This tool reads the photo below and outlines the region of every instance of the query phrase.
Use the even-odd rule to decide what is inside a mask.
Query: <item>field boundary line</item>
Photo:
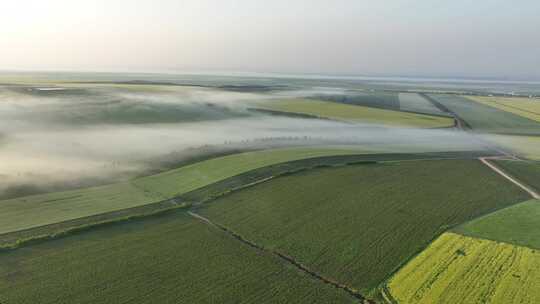
[[[323,283],[344,291],[354,298],[355,298],[363,303],[375,303],[365,297],[356,290],[345,285],[324,277],[318,273],[308,268],[304,265],[294,259],[294,258],[274,250],[269,250],[260,245],[246,239],[237,233],[226,227],[216,223],[207,218],[192,211],[186,212],[191,216],[207,224],[225,232],[227,234],[237,240],[255,249],[271,254],[292,265],[299,270],[319,281]]]
[[[279,177],[280,177],[279,173],[278,175],[274,175],[262,178],[249,183],[232,188],[217,195],[201,201],[193,203],[193,206],[199,206],[207,203],[234,192],[242,190],[246,188],[250,188],[251,187]]]
[[[426,99],[437,108],[443,112],[443,113],[447,113],[453,117],[454,119],[454,127],[458,130],[464,131],[467,129],[472,129],[470,125],[464,120],[454,112],[432,97],[425,93],[418,93],[420,96]]]
[[[385,285],[381,288],[380,292],[384,300],[387,304],[398,304],[398,303],[391,294],[386,284],[383,284]]]
[[[148,213],[128,215],[123,217],[113,218],[95,222],[73,226],[50,233],[44,233],[15,240],[10,242],[0,243],[0,252],[12,251],[31,245],[46,242],[70,236],[76,234],[86,232],[93,229],[109,226],[121,224],[131,221],[143,220],[150,217],[160,216],[168,212],[172,212],[176,210],[190,208],[192,204],[183,204],[155,210]]]
[[[492,158],[484,157],[480,157],[479,160],[484,164],[500,175],[502,176],[525,191],[535,199],[540,199],[540,194],[539,194],[527,186],[520,182],[516,179],[512,177],[501,169],[495,165],[490,162],[489,163],[489,159],[494,159]]]

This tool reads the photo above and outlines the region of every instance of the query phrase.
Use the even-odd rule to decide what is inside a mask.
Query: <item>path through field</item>
[[[307,274],[315,279],[339,289],[343,290],[361,302],[359,303],[374,303],[366,298],[357,291],[347,286],[335,281],[329,279],[309,269],[304,265],[287,255],[273,250],[269,250],[260,245],[246,239],[230,229],[214,222],[209,219],[191,211],[186,212],[191,216],[207,224],[225,232],[235,239],[255,249],[268,252],[276,256],[289,263],[301,271]]]
[[[537,192],[518,181],[493,164],[489,162],[489,159],[494,159],[492,158],[484,157],[480,157],[479,160],[497,173],[521,188],[528,193],[534,198],[536,199],[540,199],[540,195]]]

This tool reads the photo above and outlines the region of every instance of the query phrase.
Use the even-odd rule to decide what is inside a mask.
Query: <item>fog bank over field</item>
[[[211,154],[263,148],[328,144],[337,145],[359,145],[366,151],[408,152],[482,149],[478,142],[466,134],[442,130],[400,129],[373,125],[355,125],[331,121],[265,115],[247,109],[258,103],[280,98],[342,93],[346,91],[339,88],[309,88],[302,90],[261,93],[244,93],[194,87],[69,85],[63,90],[38,90],[34,87],[0,87],[0,163],[0,195],[15,196],[20,192],[52,190],[91,185],[122,180],[153,171],[201,154]]]

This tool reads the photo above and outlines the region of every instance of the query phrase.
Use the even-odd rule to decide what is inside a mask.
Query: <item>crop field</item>
[[[198,221],[180,211],[165,215],[93,230],[64,238],[11,251],[0,253],[0,302],[5,303],[33,304],[86,303],[282,303],[352,303],[353,298],[341,291],[303,274],[276,257],[256,250],[226,235],[221,231]]]
[[[490,97],[473,96],[475,97],[468,97],[468,98],[485,105],[491,106],[501,110],[515,114],[535,121],[540,122],[540,99],[518,98]]]
[[[496,160],[495,164],[510,174],[524,183],[528,186],[536,190],[536,191],[540,191],[540,162],[526,161],[499,160],[498,160]]]
[[[392,153],[360,154],[326,156],[306,158],[280,163],[251,170],[190,191],[171,199],[154,201],[141,205],[122,209],[48,224],[21,230],[0,234],[0,247],[13,244],[19,241],[58,234],[77,227],[83,227],[97,223],[101,223],[133,216],[143,216],[183,205],[207,201],[253,184],[279,176],[316,168],[363,163],[371,163],[383,161],[426,159],[475,159],[480,156],[486,155],[487,151],[456,151],[454,152]],[[80,199],[92,199],[91,192],[81,191]],[[54,208],[47,207],[48,217],[54,218],[56,213]],[[133,194],[138,192],[138,188],[125,188]],[[121,191],[123,187],[118,187],[111,190]],[[126,197],[127,202],[130,197]],[[22,217],[21,221],[26,220]]]
[[[413,153],[384,153],[368,154],[350,155],[330,156],[304,159],[272,165],[249,171],[197,189],[180,196],[179,199],[186,202],[204,202],[230,192],[259,181],[308,170],[327,167],[360,164],[372,164],[378,162],[387,162],[413,160],[440,159],[475,159],[486,154],[486,151],[457,151],[453,152],[435,152]]]
[[[166,199],[250,170],[270,165],[293,160],[331,155],[346,155],[362,153],[360,149],[348,148],[286,148],[280,149],[242,153],[211,159],[152,176],[136,179],[130,182],[120,183],[104,186],[30,196],[0,201],[0,234],[78,218],[142,205]]]
[[[531,248],[540,249],[540,200],[531,200],[495,212],[474,220],[456,228],[455,231],[461,234],[473,237],[486,239],[519,245]]]
[[[450,110],[455,113],[469,125],[473,131],[484,133],[491,133],[515,135],[540,135],[540,123],[530,119],[473,101],[465,97],[454,95],[438,95],[433,94],[428,95]]]
[[[538,84],[472,80],[393,77],[342,76],[234,73],[218,75],[165,73],[138,73],[8,72],[0,74],[0,178],[0,304],[215,303],[540,303],[540,200],[531,200],[532,188],[540,193],[540,101],[532,98],[540,93]],[[531,98],[499,98],[503,91]]]
[[[434,114],[443,115],[445,114],[428,100],[422,96],[416,93],[399,93],[399,109],[405,111],[418,112],[430,114]]]
[[[389,92],[355,92],[354,95],[327,95],[317,96],[316,98],[321,100],[330,101],[346,104],[356,105],[363,106],[379,108],[393,110],[400,110],[400,100],[397,93]]]
[[[204,205],[197,212],[213,221],[266,248],[290,256],[317,273],[356,289],[367,295],[373,295],[377,287],[395,270],[412,256],[423,249],[437,236],[447,229],[492,211],[526,200],[528,196],[519,189],[476,160],[444,160],[440,161],[410,161],[360,165],[312,170],[282,177],[235,192]]]
[[[204,202],[265,180],[279,176],[322,167],[341,166],[349,164],[372,163],[383,161],[426,159],[475,159],[480,156],[485,155],[486,151],[457,151],[452,152],[410,153],[387,153],[327,156],[308,158],[275,164],[248,171],[193,190],[171,199],[148,203],[143,205],[78,218],[7,233],[0,234],[0,247],[12,246],[21,241],[55,235],[74,229],[91,225],[123,219],[127,217],[139,217],[195,203]],[[52,213],[51,218],[56,214]]]
[[[506,149],[512,151],[517,154],[523,157],[533,160],[540,160],[540,136],[513,136],[491,135],[483,135],[487,140],[504,147]]]
[[[350,155],[368,153],[360,147],[350,146],[349,147],[291,148],[287,148],[243,153],[226,156],[208,160],[158,174],[133,180],[133,184],[141,188],[156,192],[165,197],[173,197],[201,187],[250,170],[284,162],[302,159],[335,155]]]
[[[376,123],[397,126],[403,126],[427,128],[436,128],[449,127],[453,126],[453,119],[449,118],[429,115],[395,111],[362,106],[316,100],[302,99],[292,99],[288,100],[279,100],[256,106],[263,109],[288,113],[304,114],[316,117],[324,118],[347,122],[355,122]]]
[[[398,304],[442,303],[540,303],[540,290],[537,285],[540,280],[540,251],[524,247],[464,236],[452,233],[445,233],[397,273],[388,283],[388,291]]]

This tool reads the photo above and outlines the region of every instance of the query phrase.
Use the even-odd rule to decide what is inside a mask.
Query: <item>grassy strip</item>
[[[177,206],[183,202],[178,199],[170,199],[141,206],[124,209],[75,219],[26,229],[2,234],[0,236],[0,247],[15,242],[20,239],[24,239],[31,238],[37,235],[47,235],[52,234],[75,227],[89,225],[99,222],[105,222],[136,215],[146,214],[150,214],[157,211]]]
[[[108,220],[99,221],[77,226],[73,226],[65,229],[46,234],[35,235],[30,237],[18,239],[11,243],[5,243],[0,245],[0,252],[3,252],[17,249],[23,247],[69,236],[75,234],[85,232],[97,228],[101,228],[132,221],[141,220],[149,217],[162,215],[173,210],[184,209],[190,208],[191,204],[183,204],[167,208],[154,210],[152,212],[140,214],[134,214],[122,217],[119,217]]]
[[[314,119],[333,120],[335,120],[325,117],[321,117],[321,116],[303,113],[296,113],[284,111],[275,110],[259,108],[248,108],[249,111],[262,113],[266,114],[296,118]]]
[[[258,105],[258,108],[275,111],[287,112],[297,114],[301,114],[352,123],[370,123],[383,124],[395,126],[401,126],[427,128],[433,128],[448,127],[453,125],[453,119],[446,117],[434,116],[426,114],[416,114],[392,110],[375,108],[369,107],[316,100],[304,99],[292,99],[288,100],[283,100],[273,101]]]

